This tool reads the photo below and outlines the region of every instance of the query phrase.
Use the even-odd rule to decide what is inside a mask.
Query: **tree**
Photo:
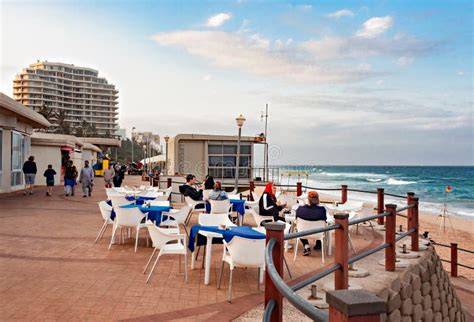
[[[57,116],[53,109],[50,107],[45,103],[44,103],[38,112],[41,115],[47,120],[51,123],[53,120],[57,118]]]
[[[58,127],[57,129],[57,133],[62,134],[71,134],[71,130],[69,125],[67,121],[66,120],[67,116],[66,111],[61,109],[57,114],[56,119],[56,123]]]

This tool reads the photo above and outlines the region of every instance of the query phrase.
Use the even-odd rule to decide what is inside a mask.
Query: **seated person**
[[[301,218],[308,221],[317,221],[319,220],[326,221],[327,217],[326,216],[326,211],[325,207],[319,205],[319,194],[315,191],[310,191],[308,194],[308,205],[300,206],[296,211],[296,218]],[[301,238],[301,241],[304,247],[303,256],[307,256],[311,253],[311,249],[308,240]],[[316,251],[319,239],[314,247]]]
[[[279,216],[279,212],[286,207],[286,203],[282,204],[279,204],[275,196],[276,191],[276,187],[270,181],[266,186],[263,194],[259,201],[259,214],[262,216],[273,216],[274,222],[279,220],[284,222],[285,221],[284,217]]]
[[[227,200],[228,198],[228,197],[227,193],[223,190],[222,189],[221,181],[216,181],[214,185],[214,189],[210,192],[209,196],[209,200]]]
[[[204,189],[206,190],[210,190],[214,189],[215,185],[214,178],[212,176],[208,175],[207,175],[204,181]]]
[[[182,185],[179,189],[182,194],[186,197],[190,197],[192,199],[196,201],[200,201],[203,200],[203,194],[201,189],[197,190],[194,186],[196,185],[196,178],[194,175],[190,174],[186,176],[186,184]]]

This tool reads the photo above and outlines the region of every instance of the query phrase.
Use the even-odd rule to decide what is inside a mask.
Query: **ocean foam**
[[[418,182],[414,181],[397,180],[393,178],[389,178],[386,182],[386,184],[391,185],[402,185],[415,184]]]
[[[367,178],[366,180],[369,182],[379,182],[383,180],[381,178],[375,179]]]

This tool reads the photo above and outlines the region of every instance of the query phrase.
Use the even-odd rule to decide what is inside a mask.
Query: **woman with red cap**
[[[270,181],[266,186],[263,194],[259,201],[259,214],[262,216],[273,216],[274,221],[279,221],[277,220],[285,221],[284,217],[279,217],[279,213],[286,205],[286,203],[281,205],[277,203],[277,200],[275,196],[276,191],[276,187]]]

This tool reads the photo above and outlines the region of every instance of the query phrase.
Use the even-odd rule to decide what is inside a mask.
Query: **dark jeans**
[[[272,216],[275,222],[279,220],[285,222],[285,218],[280,216],[279,215],[279,211],[276,207],[270,209],[266,211],[264,211],[266,212],[260,215],[263,216]]]
[[[307,239],[305,239],[301,238],[300,240],[304,247],[305,247],[305,249],[307,244],[309,247],[309,243]],[[321,241],[319,240],[317,240],[315,246],[313,247],[318,248],[320,249],[321,247]]]

